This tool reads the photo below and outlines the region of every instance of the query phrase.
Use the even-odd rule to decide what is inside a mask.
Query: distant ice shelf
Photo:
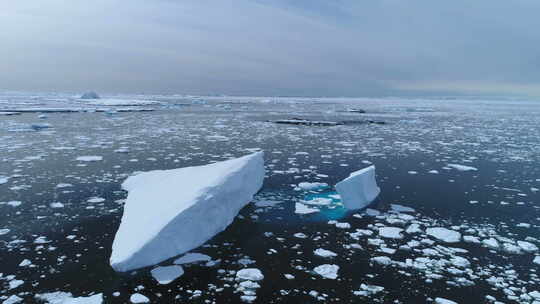
[[[110,261],[112,267],[117,271],[126,271],[156,264],[167,259],[189,251],[201,245],[218,233],[224,230],[234,219],[242,207],[249,203],[262,186],[265,172],[262,152],[257,152],[243,157],[202,166],[190,167],[168,170],[160,170],[145,172],[128,178],[122,185],[128,193],[120,226],[114,239]]]
[[[369,205],[380,193],[380,189],[377,185],[375,178],[375,166],[371,166],[351,173],[350,176],[336,184],[335,188],[339,194],[344,205],[348,209],[360,209]]]

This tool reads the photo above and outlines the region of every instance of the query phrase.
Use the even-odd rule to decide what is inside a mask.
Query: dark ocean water
[[[75,297],[103,293],[105,303],[129,303],[130,296],[138,291],[155,303],[239,303],[242,293],[237,291],[234,272],[245,267],[257,268],[265,275],[256,294],[256,303],[425,303],[439,297],[462,303],[485,303],[487,294],[505,303],[533,303],[535,289],[540,291],[539,265],[532,262],[537,252],[514,253],[469,242],[446,244],[424,234],[404,234],[402,239],[382,239],[387,247],[374,244],[367,239],[380,239],[378,229],[385,226],[406,228],[415,221],[423,227],[443,227],[484,240],[495,237],[500,245],[526,241],[540,247],[540,103],[523,101],[435,100],[412,100],[270,99],[266,102],[253,98],[156,98],[164,104],[151,106],[153,112],[101,113],[48,113],[44,119],[33,113],[0,117],[0,175],[9,178],[0,188],[0,229],[9,229],[0,238],[0,296],[19,295],[27,304],[35,301],[34,295],[56,291],[71,292]],[[151,267],[124,274],[115,273],[108,264],[112,242],[122,214],[122,204],[127,194],[119,186],[132,172],[200,165],[244,155],[256,150],[264,150],[267,175],[263,188],[252,203],[246,206],[228,229],[194,251],[206,254],[219,263],[214,266],[184,265],[185,274],[169,285],[159,285],[150,274]],[[317,213],[306,215],[295,214],[295,203],[333,194],[332,186],[353,171],[366,167],[375,164],[381,194],[370,207],[381,212],[378,217],[344,210],[337,200]],[[359,123],[331,127],[282,125],[267,121],[294,117]],[[401,264],[382,265],[371,259],[380,255],[405,263],[407,259],[431,258],[437,266],[406,267]],[[339,265],[338,279],[324,279],[311,270],[321,264]],[[394,221],[399,214],[389,212],[391,203],[414,208],[413,219]],[[331,185],[327,189],[309,192],[294,188],[299,182],[323,182]],[[381,286],[384,290],[367,296],[355,295],[361,284]],[[445,262],[456,256],[464,257],[471,265],[461,268]],[[338,255],[330,259],[313,255],[317,247],[333,251]],[[447,167],[449,163],[475,167],[478,171],[461,171]],[[76,161],[78,156],[102,156],[102,161],[90,162]],[[416,250],[398,249],[413,239],[420,242]],[[351,237],[357,229],[374,231],[371,236]],[[366,109],[366,114],[344,112],[351,107]],[[351,224],[349,228],[341,229],[328,220]],[[460,248],[468,251],[446,254],[448,248]],[[10,281],[23,280],[22,284],[10,290]],[[368,120],[385,121],[384,125],[361,123]],[[36,131],[31,124],[51,124]],[[395,253],[382,252],[381,247],[397,249]],[[31,266],[18,266],[25,259],[31,260]],[[50,203],[62,203],[62,208],[52,208]],[[46,242],[34,243],[39,237],[45,237]],[[35,106],[35,99],[28,99],[29,106]],[[23,96],[17,96],[17,102],[28,100]],[[304,233],[306,238],[295,237],[295,233]],[[286,279],[283,274],[292,274],[294,279]],[[14,104],[6,103],[6,108],[15,109]]]

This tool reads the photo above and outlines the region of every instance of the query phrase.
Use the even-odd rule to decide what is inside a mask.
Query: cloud
[[[257,95],[350,96],[450,93],[485,94],[536,94],[535,86],[540,85],[540,18],[536,17],[540,2],[520,0],[514,1],[409,1],[387,0],[374,1],[270,0],[183,0],[133,1],[107,0],[20,0],[0,3],[0,38],[0,83],[5,89],[78,91],[90,89],[108,92],[136,92]]]

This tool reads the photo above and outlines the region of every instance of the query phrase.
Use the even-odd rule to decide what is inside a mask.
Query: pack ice
[[[375,166],[371,166],[351,173],[350,176],[336,184],[335,188],[339,194],[344,205],[348,209],[358,209],[366,207],[379,195],[380,189],[377,185],[375,178]]]
[[[231,223],[242,207],[249,203],[262,186],[264,177],[264,169],[263,152],[258,152],[243,157],[201,166],[189,167],[170,170],[160,170],[145,172],[128,178],[122,185],[128,193],[121,222],[113,243],[110,264],[117,271],[126,271],[156,264],[164,260],[184,253],[201,245],[218,233],[222,231]]]

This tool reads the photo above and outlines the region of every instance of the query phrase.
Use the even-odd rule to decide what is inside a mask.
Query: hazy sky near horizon
[[[540,0],[454,0],[450,1],[356,0],[145,0],[2,0],[0,7],[0,89],[42,91],[94,91],[112,93],[162,93],[311,96],[355,96],[483,94],[540,96]]]

